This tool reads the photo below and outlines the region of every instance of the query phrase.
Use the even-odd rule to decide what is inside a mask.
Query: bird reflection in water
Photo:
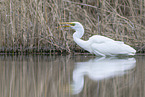
[[[92,80],[98,81],[104,79],[113,77],[118,76],[124,75],[125,74],[127,70],[133,69],[136,65],[136,61],[135,58],[130,58],[120,59],[115,57],[107,58],[104,57],[100,58],[90,59],[89,61],[85,62],[77,62],[76,65],[75,69],[73,71],[73,81],[71,85],[71,90],[72,94],[77,94],[81,92],[83,88],[84,84],[84,77],[85,75],[89,77]]]

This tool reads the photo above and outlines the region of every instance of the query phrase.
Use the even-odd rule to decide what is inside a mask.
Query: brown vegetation
[[[77,50],[82,50],[73,42],[71,30],[66,31],[63,29],[57,29],[60,22],[65,21],[78,21],[82,23],[85,29],[85,34],[83,39],[87,40],[91,35],[98,34],[106,36],[116,40],[121,40],[135,48],[139,52],[145,50],[145,19],[144,21],[145,15],[145,1],[143,0],[85,0],[41,0],[0,0],[0,40],[1,38],[0,45],[0,51],[3,52],[9,52],[7,51],[14,52],[39,52],[64,51],[69,52]]]

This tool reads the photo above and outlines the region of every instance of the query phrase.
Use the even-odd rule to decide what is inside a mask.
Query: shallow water
[[[125,57],[113,57],[103,58],[92,56],[85,56],[81,55],[73,56],[47,56],[43,55],[27,56],[2,56],[1,54],[0,59],[0,97],[145,97],[145,56]]]

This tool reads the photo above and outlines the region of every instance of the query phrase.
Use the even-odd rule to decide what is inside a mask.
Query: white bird
[[[73,38],[76,43],[82,48],[88,51],[93,54],[97,55],[98,56],[109,56],[124,55],[135,55],[136,51],[136,50],[128,45],[124,44],[124,42],[118,41],[116,41],[112,39],[108,38],[104,36],[99,35],[95,35],[89,38],[89,40],[85,41],[80,38],[84,35],[84,29],[81,23],[77,22],[64,22],[60,24],[67,24],[67,25],[61,27],[69,27],[75,30],[76,31],[73,35]]]

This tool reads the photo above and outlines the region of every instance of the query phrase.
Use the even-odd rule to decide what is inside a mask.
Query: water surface
[[[2,56],[1,54],[0,59],[0,97],[144,97],[145,95],[144,90],[145,92],[145,56],[125,57],[107,57],[109,58],[90,56],[84,56],[80,55],[74,56],[50,56],[44,55],[14,56]]]

